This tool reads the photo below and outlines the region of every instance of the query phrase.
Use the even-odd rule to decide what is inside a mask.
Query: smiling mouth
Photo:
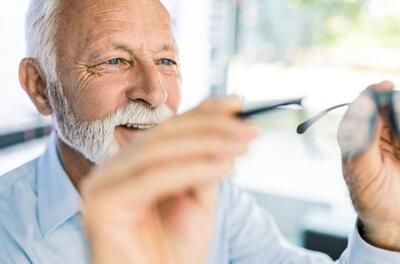
[[[134,130],[146,130],[152,128],[156,126],[156,124],[141,124],[127,123],[129,124],[120,125],[120,127]]]

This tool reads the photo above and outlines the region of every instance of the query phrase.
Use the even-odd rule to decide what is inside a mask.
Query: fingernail
[[[395,86],[394,85],[391,81],[387,80],[380,82],[377,86],[378,89],[391,89]]]
[[[391,81],[387,80],[386,80],[379,83],[368,86],[368,89],[372,89],[380,91],[388,91],[393,89],[394,87],[394,85]]]

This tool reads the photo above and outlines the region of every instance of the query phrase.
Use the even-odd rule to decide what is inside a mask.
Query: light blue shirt
[[[78,264],[89,263],[89,255],[87,242],[80,221],[80,210],[81,198],[69,179],[60,162],[56,146],[56,137],[53,133],[44,155],[16,169],[0,178],[0,264],[19,263],[51,264]],[[253,199],[230,181],[226,181],[221,186],[219,197],[214,237],[208,263],[217,264],[239,263],[246,264],[271,263],[319,263],[334,263],[326,255],[305,250],[288,244],[279,232],[270,215],[258,206]],[[366,243],[356,230],[349,238],[348,247],[338,262],[343,263],[361,264],[372,263],[380,264],[387,263],[400,263],[400,253],[388,251],[376,248]]]

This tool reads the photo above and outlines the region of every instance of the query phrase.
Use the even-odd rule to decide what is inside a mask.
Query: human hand
[[[358,213],[359,219],[363,225],[363,236],[371,244],[386,249],[400,251],[400,140],[389,119],[389,109],[378,109],[369,90],[374,89],[378,92],[390,91],[395,87],[392,83],[387,81],[369,87],[352,103],[342,121],[339,131],[338,138],[342,153],[342,161],[343,173],[350,192],[353,203]],[[394,104],[399,103],[395,100]]]
[[[193,110],[181,116],[176,117],[144,133],[112,159],[93,170],[84,182],[81,189],[84,202],[83,220],[90,244],[93,264],[107,263],[204,263],[207,257],[212,230],[218,188],[221,178],[228,175],[233,166],[234,158],[245,153],[251,140],[255,138],[257,131],[253,126],[233,116],[242,108],[238,98],[210,99]]]

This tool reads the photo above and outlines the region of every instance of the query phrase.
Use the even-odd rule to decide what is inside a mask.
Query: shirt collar
[[[54,131],[51,135],[44,153],[39,159],[37,171],[38,210],[39,224],[43,237],[46,237],[49,233],[68,220],[80,211],[81,205],[81,199],[79,194],[66,173],[61,163],[58,152],[57,143],[58,137]]]

